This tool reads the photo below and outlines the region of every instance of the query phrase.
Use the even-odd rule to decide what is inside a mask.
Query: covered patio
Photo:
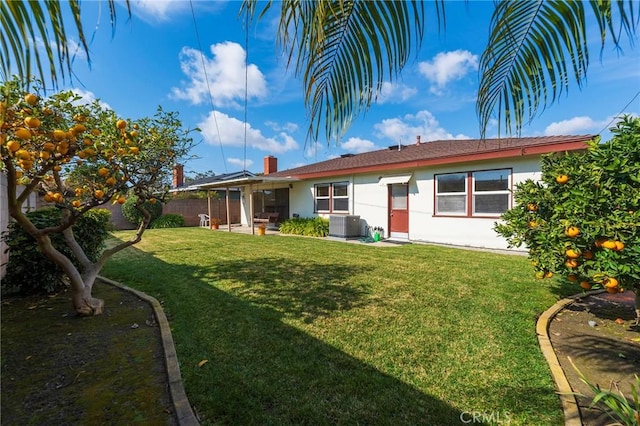
[[[255,234],[256,215],[263,212],[278,213],[278,221],[289,219],[289,190],[297,179],[293,178],[272,177],[264,176],[248,176],[198,185],[197,189],[207,191],[208,217],[212,218],[212,191],[224,191],[226,195],[227,209],[226,226],[219,228],[230,232],[239,232]],[[240,224],[232,224],[229,216],[229,193],[234,190],[241,192],[240,202],[241,210]],[[267,227],[267,232],[275,232]]]

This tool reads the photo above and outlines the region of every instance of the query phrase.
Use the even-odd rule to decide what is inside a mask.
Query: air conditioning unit
[[[329,218],[329,236],[344,238],[356,237],[360,237],[360,216],[348,215],[331,215]]]

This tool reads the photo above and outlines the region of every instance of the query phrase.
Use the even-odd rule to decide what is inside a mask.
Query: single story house
[[[421,142],[419,137],[412,145],[394,145],[384,149],[358,154],[347,154],[337,158],[283,171],[277,171],[277,159],[270,156],[265,158],[265,169],[263,175],[220,182],[204,188],[231,186],[241,188],[242,224],[253,225],[254,212],[266,209],[279,212],[281,220],[292,217],[328,217],[330,221],[330,234],[347,237],[371,235],[372,228],[381,229],[385,238],[405,241],[428,242],[485,248],[506,249],[508,244],[492,230],[501,214],[513,206],[513,190],[516,184],[530,178],[540,179],[540,155],[550,153],[561,153],[585,149],[593,135],[512,138],[498,139],[445,140]],[[270,202],[256,207],[254,200],[257,194],[271,193]]]

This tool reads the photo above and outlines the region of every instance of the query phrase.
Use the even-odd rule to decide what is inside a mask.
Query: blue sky
[[[385,83],[382,94],[367,113],[358,117],[339,145],[324,141],[306,143],[307,118],[303,102],[301,81],[289,70],[275,44],[276,15],[268,15],[250,29],[247,43],[238,1],[194,1],[132,0],[132,19],[128,19],[125,8],[119,3],[117,25],[113,38],[105,2],[83,1],[82,12],[85,30],[92,39],[90,47],[91,67],[81,53],[74,61],[75,78],[62,88],[75,90],[89,98],[98,98],[122,116],[134,118],[153,115],[158,105],[169,111],[178,111],[185,127],[199,127],[203,132],[194,134],[197,145],[191,153],[198,157],[186,163],[186,173],[213,171],[218,174],[246,169],[261,173],[264,155],[276,155],[280,171],[348,153],[359,153],[399,143],[413,143],[419,134],[423,141],[459,138],[477,138],[479,134],[475,105],[478,82],[478,61],[486,43],[493,3],[489,1],[451,2],[447,4],[446,30],[439,32],[432,3],[427,2],[427,29],[422,48],[393,83]],[[640,91],[640,45],[633,47],[624,39],[622,56],[606,45],[601,58],[596,23],[590,20],[589,33],[593,39],[587,83],[582,91],[575,85],[553,105],[522,130],[522,136],[600,133],[620,111],[636,114],[640,113],[640,96],[624,108]],[[496,126],[489,128],[488,136],[496,136]],[[248,106],[245,112],[245,74]],[[247,51],[249,67],[245,73],[245,58]],[[202,63],[209,81],[207,86]],[[602,138],[608,139],[609,133],[605,131]]]

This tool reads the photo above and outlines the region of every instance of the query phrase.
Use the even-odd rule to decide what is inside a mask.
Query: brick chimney
[[[421,143],[421,136],[419,135],[417,135],[416,141],[416,145],[420,145]]]
[[[183,185],[184,183],[184,166],[180,164],[175,164],[173,168],[173,188],[177,188]]]
[[[268,174],[273,173],[277,172],[277,158],[273,156],[267,156],[265,157],[264,158],[264,175],[270,175]]]

